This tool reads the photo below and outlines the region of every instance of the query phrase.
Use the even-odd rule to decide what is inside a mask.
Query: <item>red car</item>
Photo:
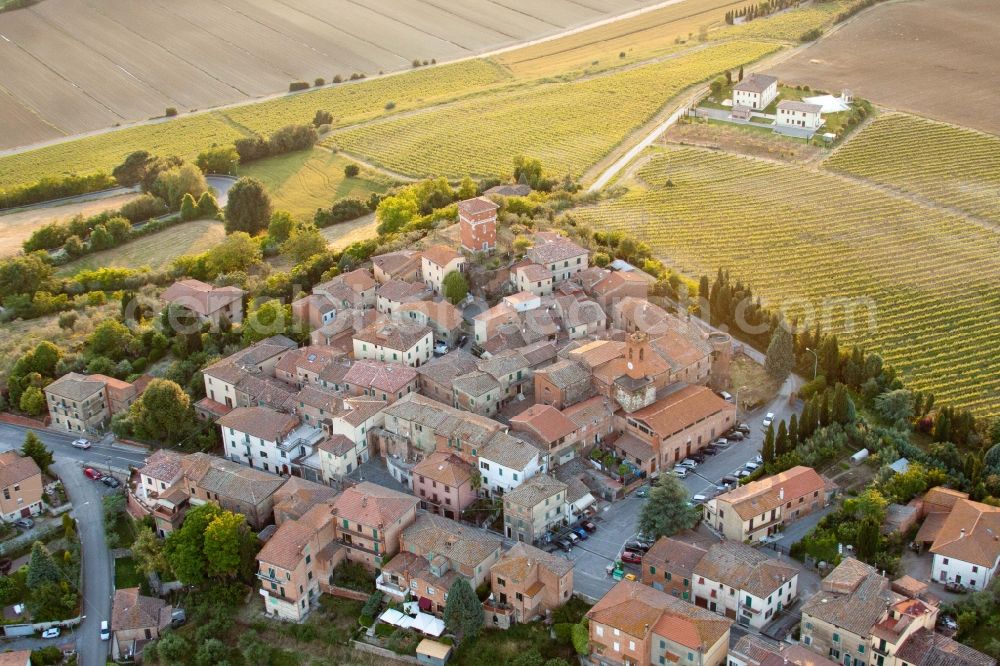
[[[641,564],[642,560],[642,555],[639,553],[627,550],[625,550],[622,555],[622,561],[628,563]]]
[[[99,480],[102,478],[102,474],[92,468],[87,467],[83,471],[84,475],[88,478],[94,480]]]

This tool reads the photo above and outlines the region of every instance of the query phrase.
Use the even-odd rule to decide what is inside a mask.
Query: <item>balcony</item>
[[[297,600],[286,597],[275,591],[262,588],[258,590],[262,597],[276,599],[281,602],[295,606],[297,605]]]
[[[368,546],[363,543],[349,541],[342,538],[337,540],[347,548],[382,557],[385,552],[380,552],[368,547]]]
[[[285,581],[282,581],[276,577],[272,576],[268,573],[260,571],[256,572],[256,577],[264,581],[276,583],[280,584],[284,584]]]
[[[871,649],[876,653],[883,656],[890,656],[890,645],[887,643],[883,646],[876,642],[871,643]]]
[[[390,595],[399,598],[404,598],[409,591],[408,588],[398,585],[390,581],[386,575],[383,573],[376,578],[375,584],[377,589]]]
[[[487,599],[482,604],[485,611],[491,613],[502,615],[512,615],[514,611],[513,606],[510,604],[491,599]]]

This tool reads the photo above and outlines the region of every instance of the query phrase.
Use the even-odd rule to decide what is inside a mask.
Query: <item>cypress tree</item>
[[[788,429],[789,445],[789,451],[793,451],[798,448],[799,440],[799,430],[800,428],[797,415],[793,413],[790,420]]]
[[[742,81],[744,76],[744,68],[742,64],[739,69],[738,76],[738,81]]]
[[[831,413],[829,395],[829,391],[824,391],[820,405],[819,418],[819,423],[821,427],[829,426],[831,422]]]
[[[804,443],[812,433],[812,428],[815,423],[815,415],[811,400],[805,402],[801,420],[799,421],[798,434],[798,441]]]
[[[843,384],[839,383],[835,387],[831,411],[831,421],[845,425],[854,421],[856,416],[853,404],[846,388]]]
[[[761,456],[765,464],[773,461],[775,457],[775,439],[773,425],[773,423],[768,427],[763,445],[762,446]]]
[[[774,444],[775,457],[783,455],[789,451],[789,440],[788,433],[785,421],[781,421]]]

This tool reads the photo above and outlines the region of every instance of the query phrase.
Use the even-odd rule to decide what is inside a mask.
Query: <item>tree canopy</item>
[[[54,461],[53,454],[38,437],[34,432],[30,431],[26,435],[21,450],[22,454],[33,459],[43,472],[47,472],[49,467]]]
[[[469,285],[464,275],[458,271],[452,271],[445,276],[442,282],[442,286],[444,295],[452,304],[457,304],[465,298],[469,290]]]
[[[655,539],[665,536],[670,536],[686,529],[693,528],[697,521],[697,512],[689,505],[688,490],[675,475],[663,472],[650,492],[649,496],[640,513],[638,526],[641,532]]]
[[[460,633],[466,638],[474,638],[478,636],[482,628],[483,622],[483,614],[482,607],[474,591],[466,578],[458,577],[452,584],[448,591],[448,596],[444,613],[444,621],[447,628],[454,633]]]
[[[227,234],[242,231],[254,236],[266,229],[272,213],[270,197],[260,181],[249,177],[242,177],[229,189],[227,204],[225,211],[225,226]]]
[[[158,441],[168,444],[176,444],[188,434],[192,427],[193,415],[190,404],[190,398],[179,385],[168,379],[157,378],[152,380],[144,391],[130,408],[130,416],[135,434],[142,439]]]
[[[773,331],[766,355],[765,368],[768,374],[773,378],[780,381],[786,379],[791,372],[795,363],[792,339],[790,333],[785,325],[779,324]]]

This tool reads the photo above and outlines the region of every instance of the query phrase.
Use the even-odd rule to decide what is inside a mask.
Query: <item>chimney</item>
[[[964,538],[965,536],[965,529],[963,528],[961,528],[960,533],[960,537],[958,538]]]
[[[784,491],[783,487],[779,489],[779,500],[784,500]]]
[[[368,500],[367,496],[363,496],[362,498],[362,502],[361,503],[363,508],[367,506],[367,502]]]

